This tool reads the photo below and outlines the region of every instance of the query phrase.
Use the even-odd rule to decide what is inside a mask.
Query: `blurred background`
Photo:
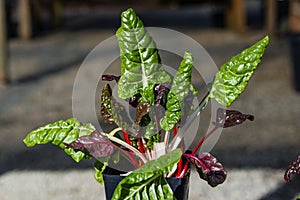
[[[26,148],[22,141],[26,134],[36,127],[62,119],[66,119],[72,117],[72,90],[76,73],[84,59],[93,48],[102,41],[113,35],[120,25],[120,13],[131,6],[144,22],[145,26],[170,28],[182,32],[199,42],[207,51],[215,62],[219,66],[241,51],[266,35],[270,36],[271,41],[261,64],[251,80],[247,89],[231,108],[255,115],[255,120],[234,128],[225,129],[212,152],[228,170],[229,180],[224,185],[212,190],[205,183],[193,184],[190,191],[191,199],[203,198],[208,199],[294,199],[300,192],[300,177],[295,177],[291,184],[286,184],[283,180],[284,171],[300,152],[300,122],[300,0],[145,0],[141,1],[125,0],[120,1],[98,0],[0,0],[0,156],[0,195],[5,199],[101,199],[104,190],[93,180],[92,162],[75,163],[58,148],[48,145]],[[86,189],[81,183],[90,184]],[[65,188],[58,190],[55,186]],[[93,188],[94,194],[90,194]]]

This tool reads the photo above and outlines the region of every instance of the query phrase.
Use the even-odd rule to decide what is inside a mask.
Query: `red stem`
[[[178,135],[177,134],[177,126],[175,125],[173,129],[174,136]]]
[[[130,158],[129,159],[133,162],[136,167],[140,166],[139,165],[136,161],[132,156],[132,155],[127,153],[127,152],[120,148],[120,152],[121,151],[126,155],[128,155],[126,156]],[[122,130],[122,131],[124,138],[125,142],[130,145],[132,145],[132,142],[131,142],[127,133],[125,130]],[[128,151],[131,153],[134,151],[130,150]]]
[[[125,142],[130,145],[132,145],[132,142],[131,142],[127,133],[125,130],[122,130],[122,131],[124,138]],[[129,150],[129,152],[132,152],[132,150]]]
[[[183,163],[182,158],[181,158],[178,163],[175,177],[177,178],[180,177],[180,176],[182,172]]]
[[[130,145],[132,145],[131,141],[130,140],[128,135],[125,130],[122,130],[122,131],[124,138],[125,142]]]
[[[138,140],[138,146],[141,153],[145,153],[144,146],[143,148],[143,143],[140,137]]]
[[[183,166],[183,162],[182,158],[181,158],[178,163],[175,177],[179,177],[182,171]],[[176,124],[173,129],[173,133],[175,137],[176,136],[178,131],[177,128]]]
[[[209,137],[219,128],[215,126],[210,132],[203,137],[194,149],[193,148],[192,154],[195,154],[198,150],[208,137]]]
[[[185,164],[183,169],[181,173],[176,177],[178,178],[183,178],[188,169],[188,165],[189,167],[188,162],[185,163],[187,164]]]
[[[211,131],[202,138],[197,145],[193,150],[191,154],[195,154],[201,146],[207,139],[208,138],[218,129],[218,127],[214,127]],[[188,169],[188,162],[186,162],[183,169],[181,173],[178,177],[179,178],[185,177],[184,176],[185,174]]]

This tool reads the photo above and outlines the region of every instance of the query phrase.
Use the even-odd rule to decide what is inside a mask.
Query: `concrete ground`
[[[62,119],[66,119],[72,116],[72,94],[73,84],[77,71],[85,57],[99,43],[114,34],[115,28],[93,29],[71,31],[67,29],[26,42],[12,39],[9,48],[12,83],[5,86],[0,86],[0,193],[2,200],[27,199],[60,199],[64,200],[85,199],[103,199],[104,194],[103,187],[99,185],[93,180],[92,163],[87,162],[76,164],[60,150],[50,145],[39,146],[28,150],[21,141],[29,131],[39,126]],[[291,184],[284,183],[283,176],[286,167],[300,152],[299,142],[300,138],[299,132],[300,128],[299,118],[300,114],[300,94],[293,89],[292,80],[292,67],[290,62],[288,40],[284,37],[276,39],[272,39],[262,63],[252,79],[246,91],[234,104],[232,108],[254,114],[256,118],[254,122],[249,122],[244,125],[224,130],[222,135],[212,152],[223,164],[228,170],[228,179],[225,184],[213,189],[199,179],[198,175],[192,176],[190,187],[190,199],[209,199],[220,200],[224,199],[275,200],[280,199],[293,200],[300,191],[300,182],[297,176]],[[250,31],[243,35],[238,35],[223,29],[187,28],[179,28],[178,30],[197,40],[206,49],[218,66],[225,62],[243,49],[256,41],[265,34],[261,31]]]
[[[104,187],[98,184],[93,178],[93,171],[89,170],[79,170],[73,169],[66,171],[45,171],[41,170],[27,171],[14,171],[6,173],[0,177],[0,192],[2,200],[15,200],[13,199],[32,200],[44,199],[51,200],[59,199],[62,200],[79,200],[83,199],[94,200],[104,200],[105,198]],[[282,183],[282,170],[267,169],[253,169],[249,170],[241,169],[229,169],[228,171],[229,175],[225,183],[216,188],[212,188],[205,182],[199,179],[198,175],[193,172],[190,182],[190,189],[189,198],[192,200],[204,199],[209,200],[238,199],[242,198],[246,200],[267,199],[277,200],[288,199],[296,199],[289,194],[284,195],[280,194],[274,194],[269,197],[269,192],[275,192]],[[296,189],[297,187],[296,183],[288,187]],[[287,193],[292,190],[287,188],[284,192]],[[297,184],[299,187],[300,182],[298,180]]]

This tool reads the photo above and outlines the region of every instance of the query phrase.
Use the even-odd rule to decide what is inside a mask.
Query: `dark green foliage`
[[[228,62],[222,65],[220,69],[215,76],[215,77],[210,93],[210,98],[214,98],[216,100],[221,104],[225,106],[230,106],[238,97],[245,89],[250,79],[256,68],[259,64],[261,62],[261,58],[264,54],[266,48],[269,42],[268,36],[267,36],[252,46],[246,49],[239,54],[235,56]]]
[[[46,125],[30,132],[23,141],[28,147],[32,147],[38,144],[44,144],[51,143],[60,147],[61,148],[76,161],[78,162],[84,158],[90,158],[89,154],[87,154],[83,151],[78,151],[66,146],[65,144],[70,144],[78,138],[82,136],[89,135],[95,130],[94,126],[90,124],[81,124],[76,118],[71,118],[67,120],[61,120],[51,124]]]

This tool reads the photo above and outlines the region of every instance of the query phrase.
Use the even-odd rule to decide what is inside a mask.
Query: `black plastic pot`
[[[188,200],[189,188],[189,175],[183,178],[166,178],[166,179],[172,190],[177,200]],[[104,174],[103,173],[104,185],[105,189],[106,197],[107,200],[111,200],[112,194],[113,196],[114,191],[118,184],[124,177],[118,175]]]
[[[294,35],[290,35],[290,39],[291,55],[291,59],[293,67],[294,81],[294,85],[296,90],[300,92],[300,34],[292,34]]]

